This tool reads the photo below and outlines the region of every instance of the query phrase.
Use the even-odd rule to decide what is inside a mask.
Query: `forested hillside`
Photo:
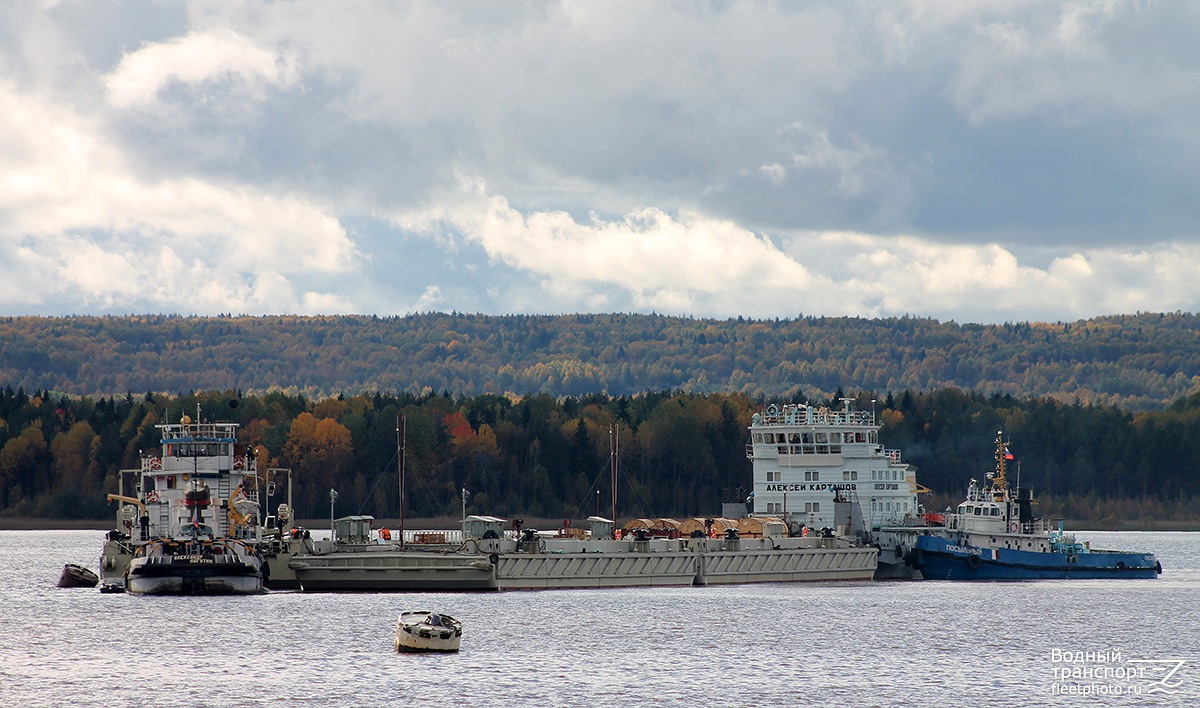
[[[236,389],[255,394],[276,390],[313,397],[380,391],[461,395],[546,393],[553,397],[591,395],[627,396],[648,391],[743,394],[751,396],[830,396],[835,390],[932,391],[947,388],[1120,406],[1129,410],[1156,409],[1200,390],[1200,318],[1190,313],[1115,316],[1075,322],[967,325],[916,318],[873,319],[810,317],[782,320],[712,320],[644,315],[493,316],[434,313],[399,317],[217,317],[145,316],[0,319],[0,382],[19,388],[96,397]]]
[[[408,516],[458,515],[461,489],[471,491],[469,513],[578,519],[609,507],[609,426],[618,426],[620,442],[619,517],[716,514],[722,501],[744,498],[752,479],[745,448],[749,418],[771,399],[756,400],[744,394],[656,393],[632,396],[464,396],[373,393],[315,399],[276,391],[259,396],[231,391],[90,398],[8,388],[0,389],[0,517],[109,518],[112,512],[103,495],[116,490],[118,469],[138,467],[139,450],[157,450],[156,424],[199,412],[204,419],[240,422],[242,440],[256,446],[261,469],[278,466],[294,470],[297,512],[304,518],[326,517],[330,488],[339,490],[338,514],[364,513],[393,518],[398,514],[396,422],[401,414],[406,420]],[[917,467],[919,480],[937,493],[925,501],[936,509],[958,499],[971,477],[981,478],[992,466],[994,432],[1003,428],[1017,457],[1021,485],[1035,488],[1044,515],[1139,523],[1198,518],[1194,502],[1200,498],[1200,393],[1163,409],[1136,413],[1114,406],[1067,404],[1048,398],[1026,399],[945,389],[933,393],[857,394],[858,408],[879,410],[882,442]]]

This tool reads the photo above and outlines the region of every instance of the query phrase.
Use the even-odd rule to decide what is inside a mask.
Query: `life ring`
[[[1019,524],[1015,521],[1011,521],[1009,525],[1009,529],[1010,533],[1017,533],[1019,529]]]
[[[967,568],[974,570],[979,568],[981,564],[981,560],[979,556],[972,554],[967,556],[966,562]]]
[[[159,497],[155,491],[149,491],[145,496],[146,503],[159,503]]]
[[[161,458],[157,457],[150,457],[150,465],[151,469],[161,469],[162,465]]]
[[[245,456],[236,456],[234,459],[234,469],[243,469],[245,466]]]

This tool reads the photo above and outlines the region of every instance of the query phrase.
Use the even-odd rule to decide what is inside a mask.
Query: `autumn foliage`
[[[618,514],[624,517],[682,517],[719,512],[721,502],[743,499],[751,485],[751,466],[744,453],[750,417],[770,400],[738,394],[650,393],[634,396],[592,395],[577,397],[370,393],[317,399],[280,392],[249,396],[232,389],[173,396],[154,394],[92,399],[4,388],[0,393],[0,516],[106,519],[112,512],[103,495],[116,491],[119,470],[138,466],[139,453],[158,449],[157,424],[187,415],[240,423],[240,439],[257,451],[260,469],[292,470],[295,507],[303,518],[327,518],[331,488],[339,492],[336,513],[394,518],[399,512],[399,442],[404,429],[407,516],[458,516],[462,489],[469,492],[469,512],[506,516],[578,519],[610,509],[610,429],[618,436]],[[1136,413],[1110,406],[1067,404],[1048,398],[1017,399],[948,389],[932,393],[856,394],[856,408],[877,410],[884,446],[899,449],[933,493],[925,502],[937,506],[955,502],[971,477],[980,478],[991,468],[992,441],[998,429],[1011,439],[1023,485],[1035,488],[1045,514],[1060,513],[1113,522],[1196,518],[1194,501],[1200,497],[1200,396],[1183,397],[1164,410]],[[839,407],[841,393],[817,403]]]

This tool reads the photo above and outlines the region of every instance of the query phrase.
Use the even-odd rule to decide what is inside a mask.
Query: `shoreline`
[[[1171,520],[1157,521],[1141,524],[1135,522],[1113,523],[1092,522],[1076,520],[1064,520],[1064,528],[1069,532],[1112,531],[1162,532],[1168,531],[1189,532],[1200,532],[1200,520],[1175,521]],[[33,517],[0,517],[0,530],[83,530],[106,531],[114,528],[113,521],[90,519],[52,519]],[[409,519],[406,527],[410,530],[440,530],[460,528],[460,520],[449,517]],[[298,526],[309,529],[328,529],[328,520],[303,520]],[[397,519],[376,519],[374,528],[386,527],[395,530],[400,524]],[[540,524],[543,520],[532,520],[531,527],[546,530],[558,527],[555,523]]]

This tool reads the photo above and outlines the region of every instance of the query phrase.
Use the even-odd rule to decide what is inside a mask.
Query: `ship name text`
[[[814,491],[853,491],[857,489],[857,485],[853,483],[844,484],[828,483],[794,483],[790,484],[778,483],[766,485],[765,491],[770,492],[791,492]]]

